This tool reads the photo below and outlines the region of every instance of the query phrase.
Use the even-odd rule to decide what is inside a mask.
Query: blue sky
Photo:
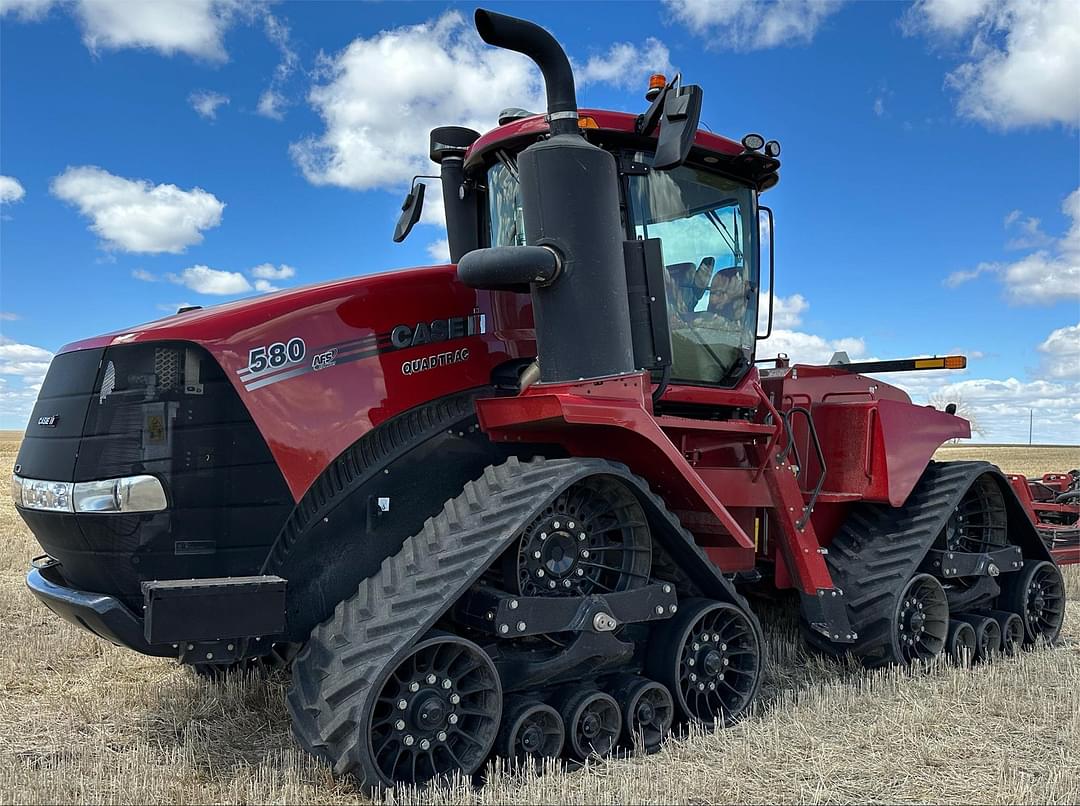
[[[500,106],[538,106],[539,76],[523,58],[485,48],[470,30],[472,6],[452,3],[255,3],[248,0],[161,0],[136,6],[121,0],[0,0],[0,428],[22,428],[51,353],[68,341],[163,316],[181,303],[208,305],[268,290],[436,261],[443,235],[434,209],[403,246],[389,240],[401,198],[413,173],[431,172],[424,147],[430,126],[462,123],[490,129]],[[639,112],[647,74],[675,67],[705,90],[703,121],[713,130],[736,138],[752,130],[782,142],[782,182],[763,199],[776,210],[779,333],[763,350],[819,362],[843,348],[853,357],[895,357],[961,351],[971,356],[968,371],[899,378],[919,403],[933,393],[966,401],[991,441],[1027,441],[1027,411],[1035,409],[1035,441],[1080,443],[1080,8],[1071,0],[932,0],[916,4],[673,0],[662,3],[489,3],[490,7],[536,20],[557,34],[576,64],[581,105]]]

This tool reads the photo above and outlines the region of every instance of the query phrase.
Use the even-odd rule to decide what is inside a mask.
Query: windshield
[[[630,181],[631,209],[637,238],[661,238],[672,343],[672,378],[691,382],[723,383],[736,378],[752,363],[756,331],[758,292],[758,275],[752,238],[753,206],[752,190],[742,184],[684,165],[673,170],[632,176]],[[635,161],[648,161],[647,155],[635,154]]]

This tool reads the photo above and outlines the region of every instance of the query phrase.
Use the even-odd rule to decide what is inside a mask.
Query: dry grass
[[[864,671],[806,654],[789,619],[769,619],[771,671],[759,713],[732,729],[671,742],[654,756],[601,763],[578,772],[526,779],[495,775],[484,788],[397,793],[397,802],[446,803],[610,803],[819,802],[1080,803],[1080,602],[1070,604],[1064,645],[968,670],[943,668],[920,674]],[[0,632],[5,638],[0,651],[0,803],[56,803],[365,802],[361,795],[293,747],[284,708],[285,679],[233,679],[219,685],[197,679],[176,665],[118,649],[65,624],[35,602],[22,585],[24,569],[38,547],[12,509],[5,484],[0,490]],[[1078,464],[1016,454],[996,460],[1013,470],[1050,470]],[[0,434],[0,468],[12,465],[19,435]],[[1071,597],[1080,598],[1080,574],[1070,568]]]
[[[1007,473],[1016,473],[1037,478],[1048,472],[1063,472],[1080,467],[1080,446],[1018,446],[963,444],[942,446],[933,457],[940,461],[984,460],[995,464]]]

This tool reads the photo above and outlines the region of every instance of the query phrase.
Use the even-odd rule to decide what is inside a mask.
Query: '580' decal
[[[297,337],[291,339],[287,342],[278,342],[265,346],[255,347],[249,351],[248,371],[252,373],[258,373],[268,369],[275,369],[293,363],[302,362],[306,353],[306,345],[302,338]]]

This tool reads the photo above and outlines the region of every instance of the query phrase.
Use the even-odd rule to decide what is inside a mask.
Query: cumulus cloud
[[[674,70],[670,60],[670,51],[664,43],[653,37],[648,37],[641,46],[628,42],[623,42],[612,44],[606,53],[591,56],[584,65],[575,65],[575,78],[581,84],[592,82],[603,82],[625,89],[642,88],[650,74],[659,73],[670,76]]]
[[[946,84],[957,93],[957,110],[961,115],[998,129],[1058,123],[1075,128],[1080,118],[1080,17],[1075,0],[919,0],[904,16],[906,32],[927,34],[934,41],[965,49],[964,60],[946,76]]]
[[[184,286],[198,293],[212,295],[229,295],[247,292],[252,290],[252,285],[244,275],[238,272],[232,272],[210,268],[204,265],[196,265],[185,269],[178,274],[170,274],[166,276],[170,281]]]
[[[188,99],[189,103],[196,112],[198,114],[205,119],[212,120],[216,119],[217,109],[223,105],[227,105],[230,101],[229,97],[220,93],[212,91],[201,90],[192,93]]]
[[[694,33],[708,38],[709,44],[740,50],[750,50],[809,43],[825,20],[840,8],[843,0],[772,0],[766,3],[759,0],[664,0],[665,5],[677,20],[685,25]]]
[[[401,190],[415,174],[432,173],[428,155],[428,133],[438,125],[461,125],[484,132],[494,124],[500,111],[509,105],[543,110],[544,96],[540,74],[525,56],[484,44],[460,12],[450,11],[431,21],[379,32],[369,38],[358,37],[340,52],[323,57],[317,71],[320,80],[309,90],[308,101],[323,120],[324,130],[291,145],[291,154],[306,178],[314,184],[365,190],[376,188]],[[648,39],[641,47],[622,42],[599,52],[580,66],[579,82],[637,83],[649,69],[671,68],[667,49],[658,39]],[[426,199],[424,222],[438,223],[442,200],[433,192]]]
[[[1080,322],[1079,324],[1055,329],[1037,348],[1043,355],[1042,371],[1047,377],[1055,379],[1080,379]]]
[[[132,277],[145,282],[157,282],[159,278],[149,271],[139,268],[132,270]]]
[[[480,130],[489,129],[502,108],[511,104],[540,109],[542,90],[539,73],[523,55],[484,45],[459,12],[451,11],[430,22],[380,32],[369,38],[356,38],[343,51],[325,59],[320,71],[326,79],[312,88],[308,100],[323,119],[326,131],[293,144],[291,152],[309,182],[364,190],[379,187],[399,188],[415,174],[429,172],[428,131],[436,125],[461,125]]]
[[[31,412],[43,379],[53,356],[51,351],[32,345],[19,343],[0,335],[0,423],[9,428],[23,428]]]
[[[294,277],[296,273],[295,267],[285,264],[276,265],[269,263],[265,263],[254,267],[250,270],[250,274],[256,278],[270,280],[279,280],[288,279]]]
[[[19,181],[13,177],[0,175],[0,204],[13,203],[22,199],[25,194],[25,190]]]
[[[1065,234],[1057,240],[1050,239],[1049,248],[1041,249],[1011,263],[983,262],[974,269],[953,272],[943,281],[946,286],[955,287],[984,274],[997,275],[1004,285],[1007,301],[1017,305],[1052,305],[1062,301],[1080,300],[1080,188],[1067,196],[1062,205],[1062,210],[1071,221]],[[1025,224],[1028,240],[1043,235],[1037,219],[1028,218],[1026,222],[1034,222],[1034,227]],[[1024,220],[1021,212],[1015,211],[1005,218],[1007,227]]]
[[[134,253],[181,253],[189,246],[203,241],[202,231],[219,225],[225,205],[212,194],[197,187],[186,191],[172,184],[153,184],[145,180],[118,177],[96,166],[70,167],[52,181],[51,190],[55,196],[76,206],[83,215],[92,221],[90,229],[102,238],[106,247]]]
[[[152,2],[133,3],[128,0],[79,0],[74,9],[83,31],[83,41],[91,51],[142,48],[155,50],[165,55],[183,54],[218,62],[224,61],[228,57],[224,46],[224,34],[240,13],[248,9],[251,4],[240,0],[156,0]]]
[[[857,337],[846,337],[831,339],[797,330],[802,323],[802,314],[811,307],[805,297],[799,293],[786,297],[776,295],[774,299],[773,316],[773,328],[770,338],[758,342],[757,355],[762,358],[785,354],[795,363],[799,362],[812,364],[827,363],[837,351],[844,351],[853,359],[866,356],[866,346],[863,340]],[[761,334],[767,330],[768,310],[768,292],[760,294],[758,311],[759,319],[758,329]]]
[[[446,263],[450,261],[449,244],[448,239],[443,238],[432,242],[427,247],[427,251],[430,257],[439,263]]]

